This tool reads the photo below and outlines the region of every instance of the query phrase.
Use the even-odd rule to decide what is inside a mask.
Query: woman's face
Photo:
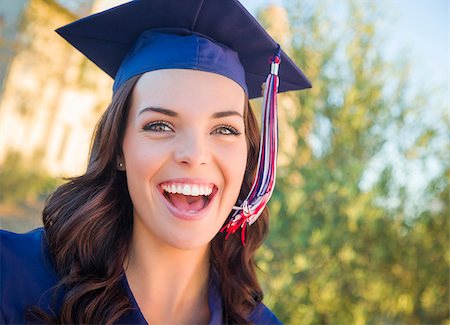
[[[141,77],[134,88],[123,143],[123,156],[129,192],[134,206],[134,227],[138,227],[154,240],[160,243],[183,249],[190,249],[207,245],[218,232],[229,214],[238,197],[246,167],[247,149],[243,116],[245,103],[245,95],[243,89],[235,82],[221,75],[199,71],[180,69],[150,71]]]

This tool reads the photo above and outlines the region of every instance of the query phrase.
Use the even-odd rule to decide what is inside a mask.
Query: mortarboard
[[[136,75],[146,72],[159,69],[181,68],[199,70],[221,74],[237,82],[244,90],[250,99],[260,97],[262,83],[266,82],[263,105],[263,112],[258,170],[252,189],[240,207],[235,207],[235,212],[222,231],[226,230],[229,235],[242,228],[241,237],[244,244],[246,225],[254,223],[262,212],[274,189],[277,146],[277,137],[276,98],[277,92],[310,88],[311,84],[303,73],[248,11],[236,0],[136,0],[84,18],[55,30],[65,39],[114,79],[114,93],[127,80]]]

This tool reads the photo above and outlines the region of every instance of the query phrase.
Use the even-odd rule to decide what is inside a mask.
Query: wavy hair
[[[49,254],[59,279],[54,289],[54,305],[58,296],[62,301],[58,313],[47,313],[36,306],[30,306],[24,311],[28,320],[59,324],[76,323],[112,324],[131,311],[132,305],[123,287],[123,265],[128,249],[133,227],[132,203],[127,186],[125,173],[117,170],[116,164],[117,157],[122,154],[122,147],[132,91],[140,76],[136,76],[127,81],[114,95],[111,103],[100,119],[94,133],[87,169],[83,175],[69,179],[50,196],[43,211],[43,222],[45,230],[45,240],[49,250]],[[239,236],[233,235],[225,241],[225,233],[217,233],[210,244],[211,249],[210,262],[217,270],[220,277],[221,289],[224,310],[223,321],[229,324],[249,324],[248,316],[263,298],[263,293],[256,276],[254,254],[265,238],[268,232],[268,213],[266,209],[258,220],[249,228],[245,246],[242,246]],[[258,125],[247,98],[244,116],[248,154],[245,174],[238,200],[243,200],[250,190],[257,166],[260,135]]]

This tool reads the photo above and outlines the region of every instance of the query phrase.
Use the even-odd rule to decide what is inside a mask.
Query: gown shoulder
[[[249,317],[250,321],[257,325],[261,324],[262,325],[274,325],[283,324],[277,317],[265,304],[261,303],[253,310],[253,311]]]
[[[45,309],[48,307],[52,296],[51,289],[57,282],[57,277],[49,258],[45,243],[45,232],[43,228],[38,228],[24,234],[19,234],[4,230],[0,230],[0,309],[0,323],[25,323],[24,310],[28,305],[38,305]]]

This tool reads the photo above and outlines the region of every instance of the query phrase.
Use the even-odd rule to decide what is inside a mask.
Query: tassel
[[[278,71],[281,60],[279,45],[276,54],[270,58],[271,68],[271,72],[267,77],[262,109],[262,117],[261,138],[257,170],[250,192],[240,207],[233,207],[235,211],[230,220],[219,232],[227,231],[226,239],[241,227],[241,241],[245,247],[245,238],[246,228],[254,223],[262,213],[272,194],[275,186],[278,139],[277,108],[277,95],[279,82]]]

